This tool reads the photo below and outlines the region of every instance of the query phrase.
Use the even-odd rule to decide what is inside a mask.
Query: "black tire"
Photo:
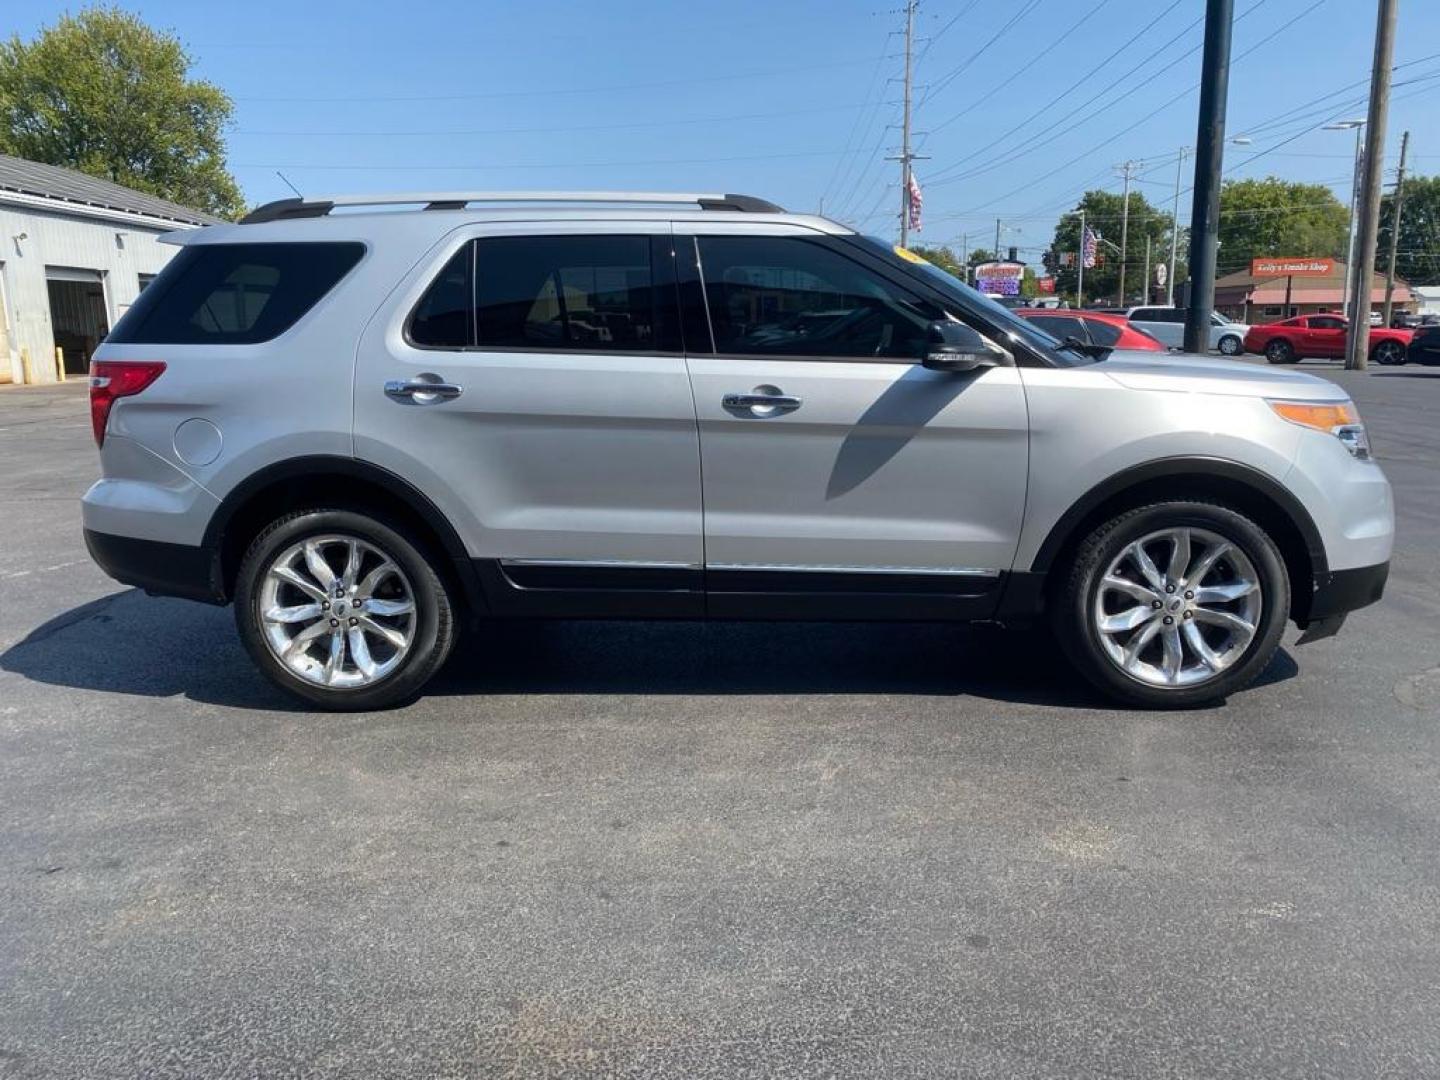
[[[1404,365],[1408,359],[1406,347],[1398,342],[1394,341],[1382,341],[1375,344],[1370,350],[1370,360],[1381,365],[1390,366],[1397,366]]]
[[[1065,654],[1082,675],[1106,696],[1125,704],[1149,708],[1183,708],[1217,701],[1246,687],[1267,667],[1279,645],[1290,608],[1290,583],[1283,560],[1272,539],[1248,517],[1222,504],[1197,498],[1155,503],[1122,513],[1094,529],[1081,543],[1059,587],[1051,613],[1053,633]],[[1207,681],[1191,686],[1160,687],[1128,674],[1105,650],[1092,617],[1102,576],[1128,544],[1158,531],[1181,526],[1203,529],[1219,535],[1246,555],[1257,574],[1261,591],[1261,606],[1255,632],[1238,659]]]
[[[1242,338],[1232,334],[1223,335],[1218,344],[1218,349],[1221,354],[1227,356],[1240,356],[1244,351]]]
[[[1287,340],[1277,338],[1268,342],[1264,349],[1264,354],[1270,364],[1292,364],[1298,362],[1299,358],[1293,347]]]
[[[425,545],[417,541],[402,526],[359,511],[316,508],[288,514],[270,525],[253,540],[239,568],[235,597],[235,618],[241,639],[256,665],[278,686],[308,703],[330,711],[368,711],[388,708],[412,700],[446,660],[456,637],[453,607],[447,587],[433,567]],[[394,669],[371,684],[349,688],[335,688],[308,681],[289,669],[274,652],[266,638],[259,610],[262,584],[271,562],[289,547],[310,537],[335,534],[356,537],[384,554],[398,566],[408,580],[414,603],[413,635],[408,652]]]

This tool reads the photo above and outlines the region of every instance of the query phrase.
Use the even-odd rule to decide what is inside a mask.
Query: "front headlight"
[[[1336,437],[1355,458],[1367,461],[1372,455],[1367,433],[1354,404],[1349,400],[1338,402],[1309,402],[1266,399],[1270,408],[1283,419]]]

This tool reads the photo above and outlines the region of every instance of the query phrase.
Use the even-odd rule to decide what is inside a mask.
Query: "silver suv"
[[[442,664],[466,621],[540,617],[1051,622],[1059,647],[1098,688],[1124,702],[1164,708],[1217,699],[1248,684],[1269,664],[1288,618],[1317,638],[1382,593],[1392,544],[1392,497],[1353,405],[1333,383],[1295,372],[1060,342],[907,251],[748,196],[498,192],[283,201],[260,207],[242,222],[175,235],[182,249],[114,329],[92,366],[92,416],[104,475],[83,497],[89,550],[113,577],[148,591],[234,606],[239,632],[257,665],[282,687],[325,709],[374,709],[414,697]]]
[[[1167,346],[1177,349],[1183,348],[1186,309],[1178,307],[1158,307],[1150,306],[1121,310],[1131,324],[1155,337]],[[1244,353],[1244,339],[1249,330],[1248,324],[1233,322],[1216,312],[1212,312],[1209,333],[1209,348],[1228,356],[1238,356]]]

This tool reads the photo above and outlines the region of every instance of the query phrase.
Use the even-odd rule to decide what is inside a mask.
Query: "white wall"
[[[93,270],[102,273],[110,326],[131,306],[139,292],[139,274],[156,274],[178,249],[156,241],[165,232],[186,226],[121,218],[103,218],[38,207],[20,206],[0,201],[0,300],[4,306],[0,324],[0,381],[23,382],[20,348],[29,350],[34,382],[56,382],[56,371],[46,278],[47,265]]]

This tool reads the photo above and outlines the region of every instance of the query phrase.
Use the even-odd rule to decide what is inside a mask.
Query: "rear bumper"
[[[205,548],[105,533],[86,528],[83,534],[92,559],[110,576],[121,583],[140,588],[150,594],[180,597],[215,604],[225,604],[223,592],[219,585],[216,558]]]

